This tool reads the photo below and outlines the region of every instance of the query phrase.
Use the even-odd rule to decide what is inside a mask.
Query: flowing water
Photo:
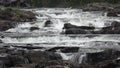
[[[31,44],[34,46],[44,47],[48,48],[57,47],[80,47],[79,51],[81,52],[81,56],[79,58],[79,63],[83,62],[82,61],[82,59],[85,55],[85,53],[98,52],[108,48],[111,49],[115,49],[119,50],[120,46],[119,47],[120,35],[110,35],[112,34],[107,35],[93,34],[94,35],[88,34],[84,34],[86,35],[81,34],[77,35],[73,34],[71,35],[67,35],[61,34],[63,30],[62,28],[63,28],[64,23],[69,23],[80,26],[92,26],[96,27],[96,30],[100,30],[101,27],[109,26],[113,21],[120,21],[120,18],[110,17],[108,17],[106,16],[107,12],[102,12],[98,11],[94,12],[84,12],[80,9],[61,8],[42,8],[40,9],[26,9],[27,11],[31,11],[37,14],[37,16],[36,14],[37,20],[33,22],[26,22],[22,24],[18,24],[15,28],[10,29],[4,32],[0,32],[0,35],[5,37],[1,37],[0,39],[5,43],[2,44],[7,45],[14,45],[12,44],[19,46],[19,45],[22,46],[29,44]],[[64,60],[67,60],[73,57],[76,54],[65,54],[60,52],[56,52],[58,53],[62,56]],[[44,27],[45,23],[47,20],[51,20],[53,23],[51,27]],[[32,31],[29,29],[32,27],[39,27],[40,29]]]

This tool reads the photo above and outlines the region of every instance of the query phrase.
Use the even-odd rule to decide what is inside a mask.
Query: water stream
[[[94,52],[101,51],[101,49],[107,49],[105,48],[115,49],[119,50],[120,46],[119,47],[120,35],[84,35],[67,35],[61,34],[64,23],[69,23],[80,26],[93,26],[97,28],[102,28],[100,27],[108,26],[114,21],[120,21],[120,18],[111,17],[107,17],[106,14],[106,12],[102,12],[98,11],[94,12],[84,12],[80,9],[61,8],[60,8],[43,8],[39,9],[33,9],[29,10],[32,11],[38,15],[36,15],[37,19],[37,20],[33,22],[26,22],[22,24],[18,24],[15,28],[10,29],[0,34],[4,34],[5,36],[4,38],[0,38],[4,43],[5,44],[12,43],[20,45],[32,44],[35,46],[54,47],[59,46],[63,46],[72,47],[76,46],[81,48],[82,55],[79,58],[79,63],[81,63],[83,59],[82,59],[85,55],[85,53],[90,52]],[[74,55],[75,54],[66,54],[59,52],[58,52],[63,58],[65,60],[71,59]],[[47,20],[51,20],[53,23],[51,27],[44,27],[45,23]],[[36,27],[40,28],[40,29],[32,31],[29,29],[32,27]],[[93,49],[86,49],[88,48],[95,48]],[[45,43],[47,44],[44,44]]]

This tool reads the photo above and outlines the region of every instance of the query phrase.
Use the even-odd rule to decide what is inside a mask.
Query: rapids
[[[83,60],[84,59],[81,59],[85,57],[85,53],[94,52],[98,52],[107,48],[111,49],[115,49],[119,50],[120,46],[119,45],[120,37],[119,37],[120,35],[110,35],[112,34],[106,35],[88,35],[90,34],[82,35],[67,35],[61,34],[64,23],[70,23],[75,25],[84,26],[93,26],[100,29],[101,27],[108,26],[110,25],[112,21],[120,21],[120,18],[111,17],[107,17],[106,14],[108,12],[102,12],[98,11],[94,12],[84,12],[80,9],[61,8],[43,8],[39,9],[39,8],[37,9],[25,9],[25,10],[34,12],[36,15],[37,20],[33,22],[26,22],[22,24],[18,24],[16,27],[0,33],[1,34],[5,36],[4,38],[0,38],[4,43],[5,44],[12,44],[12,43],[20,45],[33,44],[33,46],[53,47],[61,46],[72,47],[80,47],[80,52],[82,52],[80,56],[79,54],[79,62],[80,64]],[[64,60],[68,60],[70,59],[75,61],[73,58],[74,54],[64,54],[66,53],[56,52],[58,53],[62,56]],[[51,20],[53,23],[51,27],[44,27],[45,21],[48,21],[46,20]],[[40,28],[40,29],[32,31],[29,29],[32,27],[36,27]],[[95,49],[92,49],[93,47]],[[89,49],[90,47],[91,49]]]

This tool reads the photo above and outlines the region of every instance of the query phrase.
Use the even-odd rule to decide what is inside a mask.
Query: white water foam
[[[58,33],[62,32],[63,25],[66,23],[70,23],[74,25],[81,26],[95,26],[96,28],[100,28],[105,26],[109,26],[110,25],[112,21],[120,21],[120,18],[108,17],[107,18],[106,13],[100,12],[84,12],[80,9],[61,8],[60,8],[44,8],[40,9],[33,9],[33,12],[37,14],[37,20],[31,23],[27,22],[22,24],[19,24],[14,28],[8,30],[5,32],[18,32],[22,33],[26,32],[45,32],[47,31],[49,35],[49,31],[55,32],[56,30],[56,34],[60,34]],[[83,63],[84,59],[86,55],[85,53],[88,52],[97,52],[102,51],[98,49],[105,48],[111,48],[119,50],[119,45],[115,43],[111,44],[112,43],[105,44],[107,43],[97,43],[97,44],[93,41],[105,41],[118,42],[120,41],[120,37],[114,36],[113,37],[105,35],[103,36],[99,36],[91,38],[85,37],[73,37],[65,36],[65,35],[61,37],[62,36],[58,35],[57,36],[42,36],[34,37],[16,38],[9,37],[1,38],[1,40],[5,43],[38,43],[57,43],[54,45],[59,45],[61,43],[65,43],[62,45],[67,46],[72,46],[77,45],[84,48],[96,48],[94,49],[83,49],[79,52],[83,52],[80,54],[78,51],[78,54],[67,54],[59,52],[58,53],[62,56],[63,60],[69,60],[74,61],[78,63]],[[52,27],[44,27],[44,23],[48,20],[51,20],[53,22]],[[32,27],[39,27],[40,29],[41,30],[30,31],[31,26]],[[89,42],[91,43],[86,43]]]
[[[40,9],[32,9],[35,11],[33,12],[37,14],[36,18],[37,16],[37,18],[36,22],[33,22],[33,24],[29,23],[24,23],[17,26],[15,27],[17,28],[9,29],[8,32],[18,32],[16,31],[20,32],[26,32],[24,31],[30,32],[29,29],[25,29],[22,31],[22,29],[17,29],[20,28],[25,28],[36,27],[43,28],[44,24],[46,20],[51,20],[53,23],[54,29],[59,29],[57,30],[61,32],[62,30],[62,26],[63,28],[64,23],[70,23],[74,25],[83,26],[95,26],[97,28],[101,27],[108,26],[110,25],[112,21],[120,21],[120,18],[116,18],[112,17],[108,18],[110,17],[107,17],[105,12],[83,12],[82,10],[78,9],[62,8],[44,8]]]

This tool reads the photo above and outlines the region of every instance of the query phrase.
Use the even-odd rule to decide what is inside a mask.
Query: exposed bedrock
[[[102,34],[120,34],[120,22],[115,21],[111,23],[111,26],[105,27],[102,28],[99,32]]]
[[[89,26],[91,27],[88,26],[81,26],[73,25],[69,23],[65,23],[63,29],[66,30],[62,33],[69,34],[120,34],[120,22],[114,21],[113,21],[110,26],[104,27],[97,31],[93,30],[96,28],[94,27]]]
[[[90,64],[94,64],[100,62],[107,60],[112,60],[116,59],[120,57],[120,51],[110,50],[105,50],[105,51],[97,53],[88,53],[86,57],[87,61],[86,62]]]
[[[100,52],[90,53],[86,53],[85,57],[84,55],[83,57],[80,55],[82,55],[82,53],[78,53],[78,54],[73,57],[75,58],[72,58],[73,63],[79,63],[80,61],[81,56],[82,57],[82,58],[82,60],[80,64],[80,67],[85,68],[110,68],[108,67],[113,68],[115,68],[120,67],[120,60],[118,59],[120,56],[120,51],[113,50],[109,49],[110,50],[105,50]]]
[[[45,51],[55,52],[59,51],[58,50],[62,52],[63,53],[77,53],[79,49],[79,47],[53,47],[55,48],[51,48]]]
[[[79,26],[73,25],[69,23],[65,23],[63,29],[65,29],[65,32],[63,33],[68,34],[87,34],[91,33],[91,31],[95,29],[95,27],[89,26]]]
[[[16,26],[14,25],[21,24],[21,22],[31,22],[35,20],[36,19],[35,14],[29,11],[26,11],[17,9],[7,8],[3,8],[5,9],[0,9],[0,31],[4,31],[10,28],[14,28]]]

